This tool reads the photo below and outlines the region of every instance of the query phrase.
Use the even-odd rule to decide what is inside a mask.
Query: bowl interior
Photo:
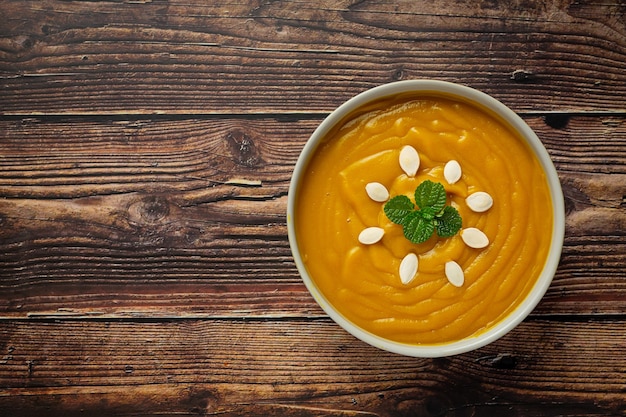
[[[308,290],[324,311],[338,324],[360,340],[384,350],[410,356],[423,357],[438,357],[464,353],[484,346],[498,339],[515,327],[534,309],[547,290],[556,271],[560,257],[564,234],[564,207],[563,196],[558,176],[548,153],[536,134],[517,114],[501,103],[490,96],[474,89],[457,84],[433,80],[412,80],[397,82],[380,86],[364,92],[347,101],[330,114],[317,128],[305,145],[297,162],[293,174],[288,195],[287,218],[288,236],[295,263]],[[429,93],[442,94],[458,98],[485,108],[497,116],[519,134],[528,144],[537,158],[545,174],[552,202],[553,220],[550,246],[546,263],[537,281],[529,294],[516,309],[503,320],[488,330],[476,336],[449,343],[429,345],[416,345],[400,343],[383,338],[364,330],[348,320],[331,305],[312,279],[301,257],[295,227],[295,209],[300,184],[306,168],[317,149],[328,133],[356,111],[369,103],[383,98],[400,94],[411,94],[420,95]]]

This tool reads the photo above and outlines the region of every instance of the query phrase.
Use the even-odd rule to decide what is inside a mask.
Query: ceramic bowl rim
[[[387,351],[409,356],[431,358],[455,355],[471,351],[487,345],[502,337],[516,327],[531,313],[545,294],[556,272],[561,254],[564,236],[565,221],[563,196],[558,174],[546,149],[536,134],[521,117],[499,101],[483,92],[464,85],[438,80],[406,80],[381,85],[365,91],[349,99],[329,114],[316,129],[303,147],[294,169],[288,192],[287,211],[287,223],[289,243],[296,266],[307,289],[326,314],[345,330],[357,338],[371,345]],[[309,275],[300,254],[296,237],[294,212],[299,184],[309,162],[323,138],[334,127],[357,109],[373,101],[394,95],[407,94],[427,94],[432,93],[456,96],[466,101],[477,103],[495,113],[513,128],[530,146],[545,172],[553,204],[553,218],[552,239],[546,263],[534,287],[522,303],[504,319],[484,333],[453,342],[440,344],[416,345],[401,343],[383,338],[362,329],[347,319],[328,302]]]

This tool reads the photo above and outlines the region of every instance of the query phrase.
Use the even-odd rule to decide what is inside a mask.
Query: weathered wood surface
[[[388,353],[364,345],[327,320],[302,322],[268,320],[249,323],[238,321],[189,320],[156,323],[134,322],[33,322],[4,325],[0,334],[12,340],[2,351],[0,384],[8,388],[0,392],[0,411],[19,406],[14,416],[47,414],[51,410],[64,410],[66,416],[85,415],[146,415],[157,410],[165,415],[290,416],[445,416],[503,415],[523,417],[553,415],[623,415],[626,411],[623,350],[626,340],[623,323],[561,323],[541,320],[524,323],[515,331],[489,347],[470,354],[438,359],[415,359]],[[596,337],[595,344],[588,343],[591,336]]]
[[[37,118],[0,122],[0,178],[1,248],[0,314],[17,317],[96,316],[251,316],[317,316],[322,313],[301,283],[290,254],[285,225],[286,196],[291,173],[301,147],[320,120],[235,119],[188,119],[178,120],[103,121],[64,119],[45,122]],[[548,127],[544,117],[525,117],[547,146],[561,175],[567,206],[567,237],[560,269],[551,288],[537,313],[616,314],[626,310],[626,284],[623,267],[626,263],[626,157],[626,116],[573,116],[563,128]]]
[[[0,415],[104,415],[471,416],[626,415],[626,207],[626,4],[622,1],[440,2],[253,2],[217,5],[199,1],[7,1],[1,2],[0,41]],[[293,167],[304,142],[329,111],[354,94],[391,80],[433,78],[459,82],[484,90],[519,112],[545,143],[560,176],[566,200],[566,237],[561,262],[552,286],[531,317],[505,338],[476,352],[447,359],[421,360],[385,353],[361,343],[332,323],[308,294],[295,269],[287,241],[285,219],[286,196]]]
[[[383,2],[367,1],[272,2],[254,1],[224,5],[199,0],[118,2],[27,0],[7,0],[2,4],[3,20],[0,26],[0,75],[2,79],[2,114],[44,114],[161,113],[174,114],[325,113],[365,88],[401,79],[434,78],[465,83],[490,93],[515,109],[527,111],[623,111],[626,92],[626,19],[622,0],[603,2],[560,0],[447,2],[443,0]]]
[[[48,122],[21,119],[0,123],[0,185],[2,222],[0,248],[3,279],[0,283],[0,313],[9,316],[148,316],[156,314],[170,316],[294,316],[322,314],[302,284],[291,259],[285,226],[286,195],[292,170],[302,145],[320,120],[222,119],[84,121],[73,119]],[[573,116],[563,128],[551,128],[541,116],[525,118],[544,141],[560,173],[566,199],[567,235],[563,256],[555,281],[537,313],[617,314],[626,310],[626,285],[623,268],[626,263],[626,160],[626,117],[609,116],[603,117]]]

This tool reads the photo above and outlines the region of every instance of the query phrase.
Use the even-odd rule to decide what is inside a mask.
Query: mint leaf
[[[434,223],[431,219],[430,221],[422,217],[421,211],[414,211],[406,217],[403,227],[404,236],[413,243],[417,244],[422,243],[429,239],[432,235],[434,230]]]
[[[441,214],[435,218],[435,228],[439,237],[451,237],[455,235],[460,229],[462,225],[462,219],[459,213],[454,207],[450,206],[445,206]]]
[[[383,210],[387,217],[393,222],[397,224],[403,225],[405,219],[409,214],[413,212],[415,208],[413,203],[411,202],[409,198],[403,195],[399,195],[394,197],[388,201],[385,205]]]
[[[411,242],[417,244],[422,243],[429,239],[436,230],[438,236],[444,238],[453,236],[460,230],[462,223],[461,217],[457,210],[453,207],[445,205],[447,197],[445,189],[442,184],[426,180],[417,187],[414,194],[417,208],[409,198],[403,195],[395,196],[386,203],[383,209],[389,220],[402,226],[404,235]]]
[[[422,210],[428,207],[432,208],[435,213],[439,212],[444,208],[446,201],[446,193],[442,184],[433,182],[429,180],[426,180],[417,187],[415,193],[415,201],[418,207]]]
[[[433,208],[429,207],[426,207],[421,210],[420,209],[421,214],[424,219],[429,221],[433,221],[437,213]]]

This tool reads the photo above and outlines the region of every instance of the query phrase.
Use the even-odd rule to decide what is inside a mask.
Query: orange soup
[[[295,229],[301,256],[311,278],[329,303],[347,319],[368,332],[396,342],[420,345],[454,342],[484,332],[510,314],[526,297],[542,271],[548,255],[553,220],[550,193],[543,170],[530,148],[513,130],[487,111],[471,103],[444,96],[425,95],[418,97],[394,97],[377,102],[346,120],[325,138],[306,167],[295,208]],[[413,243],[404,236],[402,226],[389,220],[384,211],[385,202],[374,201],[366,191],[366,184],[381,183],[392,197],[400,195],[412,196],[417,186],[427,180],[442,184],[446,193],[446,204],[456,208],[462,219],[462,231],[451,237],[442,238],[435,234],[422,243]],[[419,155],[419,168],[414,175],[405,174],[399,163],[401,149],[409,144]],[[413,279],[405,285],[399,277],[400,264],[408,253],[417,254],[418,268]],[[488,193],[494,203],[487,211],[477,212],[468,207],[467,197],[477,192]],[[478,248],[467,246],[460,234],[467,228],[479,229],[488,239],[488,245]],[[445,265],[453,260],[465,274],[462,286],[453,285],[446,276]],[[375,244],[364,244],[359,241],[360,232],[369,227],[381,228],[384,234]],[[449,161],[458,161],[462,174],[456,182],[449,183],[444,175],[444,168]]]

